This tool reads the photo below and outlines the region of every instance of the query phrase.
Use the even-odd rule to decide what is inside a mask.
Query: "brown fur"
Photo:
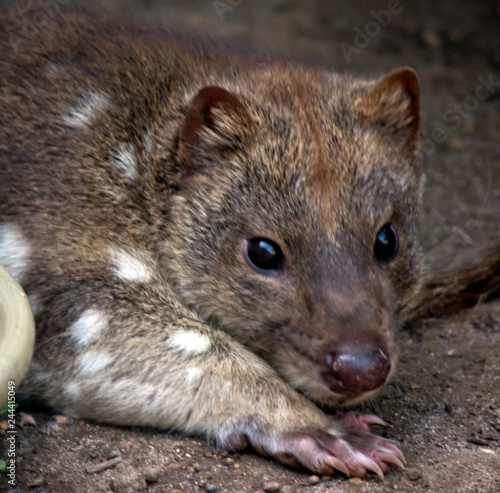
[[[379,474],[391,463],[401,464],[402,455],[395,447],[367,432],[375,417],[348,416],[343,424],[332,419],[302,395],[327,406],[358,401],[376,390],[367,372],[367,391],[335,392],[327,381],[337,370],[337,354],[373,357],[374,372],[383,382],[397,362],[397,311],[411,304],[419,286],[421,257],[416,230],[423,178],[416,154],[420,135],[417,79],[410,69],[400,69],[378,80],[361,80],[281,61],[267,61],[157,31],[143,32],[132,26],[96,22],[84,16],[68,13],[46,25],[38,37],[12,47],[4,35],[0,63],[0,223],[0,244],[7,248],[0,258],[19,272],[18,278],[36,307],[37,339],[32,368],[22,388],[69,414],[122,424],[150,425],[204,434],[224,446],[240,448],[247,444],[290,465],[300,464],[320,474],[337,470],[361,477],[368,469]],[[276,241],[285,255],[282,268],[265,274],[251,267],[245,255],[246,242],[255,237]],[[374,256],[374,242],[380,228],[389,221],[399,234],[399,252],[392,261],[381,264]],[[5,16],[0,23],[5,32],[12,30],[13,17]],[[24,253],[21,257],[9,254],[14,247]]]

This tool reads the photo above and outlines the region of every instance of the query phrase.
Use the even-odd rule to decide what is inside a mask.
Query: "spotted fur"
[[[56,18],[34,38],[13,48],[4,34],[1,38],[0,91],[0,260],[18,277],[36,309],[37,336],[34,359],[22,390],[71,415],[122,424],[155,426],[204,435],[223,446],[241,448],[249,444],[291,466],[301,464],[317,473],[328,474],[335,470],[361,477],[368,469],[381,475],[390,462],[401,465],[402,455],[393,445],[369,433],[370,416],[341,423],[324,414],[312,401],[332,406],[366,397],[372,391],[349,397],[332,391],[322,375],[328,355],[338,347],[383,348],[393,370],[397,360],[397,310],[413,297],[420,277],[420,252],[416,229],[423,176],[416,156],[419,137],[418,83],[412,70],[402,69],[376,80],[363,80],[278,60],[271,61],[160,32],[96,20],[68,12]],[[244,245],[254,237],[268,238],[279,244],[287,261],[279,272],[263,274],[249,264]],[[399,232],[399,252],[392,262],[381,266],[372,252],[378,230],[388,222]],[[6,34],[16,16],[2,15],[0,27]]]

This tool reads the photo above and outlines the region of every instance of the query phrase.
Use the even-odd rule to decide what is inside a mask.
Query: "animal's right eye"
[[[392,261],[397,255],[399,247],[399,242],[397,234],[391,223],[387,223],[378,231],[374,247],[374,254],[379,264],[386,264]]]
[[[264,238],[255,238],[247,241],[247,249],[246,253],[249,263],[257,269],[259,270],[268,271],[278,270],[283,264],[284,256],[280,247],[272,240]]]

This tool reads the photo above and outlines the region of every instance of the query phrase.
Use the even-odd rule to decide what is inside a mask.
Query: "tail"
[[[419,320],[425,318],[446,316],[466,308],[470,308],[482,301],[489,301],[500,297],[500,241],[473,252],[468,252],[467,258],[462,259],[452,267],[447,269],[424,272],[420,289],[417,293],[400,311],[401,318],[405,323]]]

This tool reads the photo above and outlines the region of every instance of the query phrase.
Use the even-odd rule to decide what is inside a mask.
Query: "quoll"
[[[314,404],[336,408],[371,396],[392,376],[397,360],[396,336],[402,313],[415,313],[436,295],[436,278],[422,278],[417,224],[423,179],[418,153],[420,133],[419,88],[415,72],[404,67],[377,79],[366,80],[280,60],[271,60],[156,30],[149,30],[69,12],[51,19],[37,36],[16,44],[8,37],[16,12],[1,16],[0,96],[0,260],[24,287],[36,317],[37,336],[34,357],[22,390],[69,415],[124,425],[146,425],[203,435],[225,448],[240,449],[249,446],[290,466],[303,466],[318,474],[342,473],[362,477],[368,470],[382,476],[390,464],[403,465],[404,456],[396,446],[370,432],[369,425],[383,422],[373,415],[349,414],[337,420]],[[484,259],[491,292],[499,284],[498,247]],[[481,294],[466,289],[485,270],[468,270],[455,290],[477,299]]]

